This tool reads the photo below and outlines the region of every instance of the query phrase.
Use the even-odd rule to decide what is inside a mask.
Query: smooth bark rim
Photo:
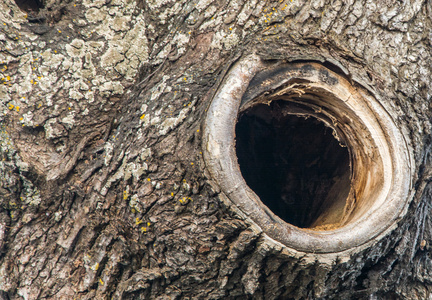
[[[264,92],[274,91],[293,79],[308,81],[308,88],[323,91],[350,107],[352,113],[359,118],[366,127],[373,142],[369,147],[378,146],[378,153],[382,162],[382,181],[379,194],[374,201],[368,201],[372,206],[363,206],[360,214],[355,214],[339,228],[324,230],[301,229],[285,222],[267,208],[247,185],[241,175],[235,152],[235,126],[243,98],[243,106],[247,101],[245,92],[251,88],[252,82],[273,67],[263,61],[256,55],[251,55],[238,61],[230,70],[212,101],[205,121],[203,147],[206,164],[212,177],[228,200],[245,219],[255,225],[271,239],[281,243],[287,247],[297,251],[309,253],[336,253],[351,250],[357,251],[378,240],[389,232],[397,220],[404,214],[411,199],[412,176],[413,172],[411,163],[412,157],[407,140],[399,130],[384,107],[366,91],[352,85],[343,77],[317,63],[306,63],[312,67],[311,73],[305,73],[289,71],[284,74],[284,78],[275,82],[262,80],[260,86],[266,86]],[[325,70],[330,77],[337,78],[337,82],[331,85],[320,76],[319,70]],[[279,96],[292,92],[293,86],[287,86],[277,92]],[[264,93],[258,89],[258,94],[250,98],[255,99]]]

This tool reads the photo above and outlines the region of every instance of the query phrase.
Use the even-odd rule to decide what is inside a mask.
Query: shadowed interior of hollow
[[[248,185],[260,198],[265,205],[283,220],[301,228],[316,228],[328,226],[338,226],[343,217],[345,206],[351,187],[351,180],[350,157],[347,147],[342,147],[333,134],[333,130],[314,117],[297,116],[287,112],[287,101],[273,101],[270,105],[264,104],[257,104],[242,112],[236,126],[236,152],[242,175]]]
[[[44,1],[42,0],[14,0],[17,6],[22,10],[29,13],[37,13],[42,8],[44,8]]]

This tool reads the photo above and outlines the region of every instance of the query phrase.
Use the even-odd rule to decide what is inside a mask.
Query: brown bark
[[[0,299],[223,299],[227,298],[282,299],[426,299],[431,297],[432,282],[430,248],[432,229],[430,216],[431,183],[430,129],[431,52],[431,1],[413,1],[401,4],[397,1],[205,1],[73,1],[45,0],[44,8],[24,7],[22,12],[13,1],[8,0],[0,6],[0,99],[2,103],[0,143]],[[282,248],[270,247],[256,231],[220,199],[220,191],[212,184],[202,156],[202,124],[213,96],[233,62],[254,50],[265,60],[291,60],[338,61],[352,77],[367,83],[386,97],[381,100],[394,110],[394,119],[413,142],[416,174],[413,200],[406,214],[391,233],[372,246],[344,261],[331,264],[311,263],[286,255]]]

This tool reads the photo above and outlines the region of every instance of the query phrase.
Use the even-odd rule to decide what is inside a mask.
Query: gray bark
[[[430,92],[432,88],[431,27],[432,2],[428,1],[310,1],[161,1],[124,0],[73,1],[45,0],[43,9],[18,7],[13,0],[0,3],[0,167],[0,299],[249,299],[426,299],[432,297],[431,220]],[[398,113],[393,117],[413,142],[416,172],[414,198],[406,214],[391,233],[372,246],[344,261],[331,264],[311,263],[285,255],[281,248],[271,247],[233,209],[222,202],[218,190],[212,186],[202,156],[201,133],[207,107],[233,61],[253,51],[268,60],[297,58],[332,59],[341,63],[352,76],[369,83],[386,96],[384,101]]]

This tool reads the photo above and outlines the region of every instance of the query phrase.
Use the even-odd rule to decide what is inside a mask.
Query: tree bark
[[[431,118],[432,62],[431,1],[347,1],[251,1],[243,0],[221,1],[65,0],[19,1],[5,0],[0,5],[0,127],[0,299],[319,299],[427,299],[432,297],[431,220]],[[412,141],[415,174],[412,200],[405,214],[386,237],[346,260],[325,264],[287,256],[282,247],[268,246],[263,236],[224,202],[205,165],[202,153],[202,128],[207,108],[234,62],[252,52],[269,61],[311,60],[323,62],[336,61],[354,78],[381,91],[383,105],[391,108],[394,121]]]

